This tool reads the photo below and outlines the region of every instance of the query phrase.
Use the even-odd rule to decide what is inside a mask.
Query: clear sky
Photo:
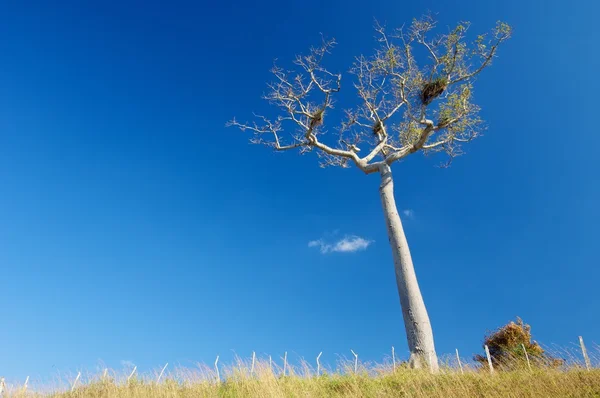
[[[248,144],[249,135],[223,126],[233,116],[249,120],[253,111],[270,112],[261,99],[274,57],[284,64],[320,40],[320,31],[340,42],[329,65],[344,73],[355,55],[369,52],[374,42],[373,17],[395,28],[428,10],[439,13],[440,27],[470,19],[473,33],[488,31],[499,18],[514,26],[514,37],[502,48],[493,66],[476,81],[475,97],[489,128],[449,169],[436,168],[436,162],[416,154],[395,168],[397,206],[412,213],[403,219],[440,355],[459,349],[465,357],[479,351],[484,333],[520,316],[533,326],[534,338],[546,344],[568,345],[582,335],[590,342],[600,340],[598,237],[600,191],[598,157],[598,16],[600,4],[594,1],[370,1],[286,2],[24,1],[2,2],[0,14],[0,374],[9,378],[46,377],[59,371],[94,370],[101,361],[120,370],[129,360],[144,372],[167,362],[193,366],[193,361],[231,360],[234,352],[242,356],[289,353],[291,359],[313,358],[321,351],[329,364],[352,349],[364,360],[381,360],[395,344],[398,354],[407,358],[407,347],[378,191],[379,177],[352,169],[320,169],[315,155],[273,154],[269,149]],[[332,245],[346,236],[359,236],[374,243],[357,253],[322,253],[308,242],[321,239]],[[346,95],[353,94],[346,74]]]

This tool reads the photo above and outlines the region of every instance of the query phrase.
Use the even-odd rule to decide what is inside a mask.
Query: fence
[[[276,377],[296,376],[319,377],[328,371],[321,362],[322,351],[316,356],[315,367],[302,360],[304,374],[299,373],[289,364],[287,351],[281,358],[283,367],[278,366],[269,354],[268,361],[261,361],[257,358],[256,353],[252,352],[251,361],[248,365],[239,359],[233,373],[243,374],[249,377],[255,377],[267,369]],[[341,373],[357,374],[361,372],[379,374],[389,371],[396,372],[398,368],[395,348],[392,345],[390,363],[385,367],[376,367],[370,368],[359,362],[359,355],[353,349],[349,350],[354,359],[344,361],[344,369]],[[184,383],[190,380],[172,374],[169,376],[165,374],[169,365],[167,362],[154,377],[139,374],[135,365],[124,381],[125,384],[140,379],[146,382],[159,383],[167,377]],[[0,397],[6,397],[16,393],[24,393],[30,388],[30,378],[28,375],[22,383],[7,383],[4,377],[0,377]],[[592,362],[582,336],[579,336],[579,343],[577,348],[579,352],[579,358],[573,358],[569,366],[576,366],[591,372],[593,368]],[[455,361],[452,359],[452,367],[448,361],[445,369],[453,369],[463,374],[467,371],[476,369],[460,358],[459,349],[455,349]],[[202,379],[213,380],[218,383],[222,382],[220,362],[217,355],[213,369],[205,369]],[[82,373],[78,372],[76,376],[69,383],[68,390],[73,391],[85,384],[82,380]],[[493,375],[496,370],[493,359],[488,346],[484,346],[489,373]],[[100,381],[120,382],[117,377],[110,378],[108,369],[104,369]],[[524,345],[521,345],[527,367],[531,371],[533,370],[530,358]],[[93,381],[95,378],[88,378],[87,382]],[[197,380],[197,378],[191,377],[189,379]]]

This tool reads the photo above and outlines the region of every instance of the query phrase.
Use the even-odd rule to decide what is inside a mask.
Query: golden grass
[[[99,375],[83,376],[85,383],[80,384],[71,392],[68,379],[48,393],[34,392],[32,388],[25,392],[14,386],[8,389],[8,396],[15,397],[34,396],[60,398],[129,398],[254,397],[430,397],[434,398],[461,397],[600,397],[600,369],[585,370],[580,361],[568,360],[562,368],[540,367],[529,368],[521,359],[511,365],[509,370],[497,369],[492,375],[486,367],[476,368],[473,362],[464,365],[464,374],[450,359],[444,362],[438,375],[422,370],[411,370],[399,364],[394,372],[391,365],[361,364],[358,373],[354,374],[352,361],[343,361],[336,370],[317,376],[313,368],[304,362],[298,367],[287,367],[286,376],[282,376],[282,369],[274,365],[271,369],[268,361],[257,361],[253,375],[250,362],[238,360],[234,366],[220,368],[221,381],[217,381],[216,373],[210,366],[200,365],[196,368],[176,368],[165,374],[160,382],[156,382],[160,369],[152,374],[135,375],[128,381],[129,372],[117,374],[110,370],[105,378],[102,371]]]
[[[523,371],[501,372],[491,376],[486,372],[471,372],[463,375],[455,372],[432,375],[428,373],[403,370],[395,373],[376,377],[365,375],[338,375],[317,377],[308,379],[295,376],[278,378],[264,373],[255,378],[235,378],[218,384],[201,381],[194,383],[179,383],[169,379],[159,384],[135,381],[123,384],[117,384],[111,381],[93,383],[69,392],[52,395],[57,398],[94,397],[151,398],[184,397],[359,397],[530,397],[600,397],[600,370],[587,371],[583,370],[572,370],[564,372],[547,370],[530,372]]]

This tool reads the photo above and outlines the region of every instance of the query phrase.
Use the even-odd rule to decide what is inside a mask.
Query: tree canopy
[[[234,119],[228,125],[252,131],[252,143],[264,144],[279,151],[297,149],[302,153],[316,151],[321,159],[321,165],[348,167],[353,164],[366,173],[376,172],[382,163],[391,164],[418,150],[426,153],[445,152],[448,156],[448,163],[462,152],[461,145],[479,136],[484,126],[478,114],[480,109],[473,101],[473,85],[475,77],[492,63],[497,54],[498,47],[511,36],[511,27],[500,21],[491,32],[477,36],[471,41],[466,40],[470,24],[463,21],[445,33],[435,33],[436,22],[430,14],[414,20],[408,28],[400,28],[389,32],[382,26],[376,23],[377,45],[371,56],[358,55],[349,71],[353,75],[352,84],[361,102],[357,107],[343,110],[340,124],[328,126],[329,113],[333,111],[336,97],[342,89],[342,74],[330,72],[324,65],[324,60],[336,45],[336,40],[323,38],[320,46],[311,48],[307,55],[298,55],[294,61],[295,69],[290,71],[276,65],[271,69],[275,80],[268,84],[269,89],[264,98],[280,110],[276,118],[257,115],[253,123],[241,123]]]

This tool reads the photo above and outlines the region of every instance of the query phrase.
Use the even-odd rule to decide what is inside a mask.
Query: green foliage
[[[298,55],[294,61],[295,67],[291,71],[275,65],[272,70],[275,79],[268,84],[269,92],[263,97],[279,109],[280,113],[275,120],[257,114],[258,123],[239,123],[234,119],[226,125],[253,132],[252,143],[266,145],[280,151],[297,149],[304,154],[314,150],[321,160],[321,167],[334,166],[348,167],[351,163],[368,173],[373,172],[381,156],[392,163],[420,150],[427,154],[441,152],[448,156],[447,166],[453,158],[462,154],[462,145],[477,137],[483,129],[478,106],[471,102],[471,93],[476,77],[496,59],[498,47],[512,35],[511,26],[499,21],[491,32],[468,39],[470,22],[460,22],[452,28],[435,33],[437,22],[432,14],[426,14],[412,20],[411,25],[389,30],[376,22],[377,43],[371,55],[357,55],[349,71],[354,76],[350,86],[356,90],[359,102],[345,111],[338,130],[337,144],[333,144],[325,124],[324,113],[333,110],[326,123],[335,120],[334,104],[342,86],[342,74],[327,69],[323,58],[332,51],[336,43],[334,39],[323,39],[320,46],[311,48],[308,55]]]
[[[387,60],[391,69],[395,68],[398,64],[398,56],[394,53],[396,52],[396,48],[392,46],[391,45],[387,51]]]
[[[498,21],[495,28],[493,33],[494,33],[496,39],[499,40],[504,40],[508,38],[512,35],[512,27],[508,24],[504,22],[500,21]]]
[[[437,125],[441,128],[447,128],[451,134],[455,137],[463,139],[469,139],[471,134],[470,130],[474,130],[480,125],[481,121],[477,114],[478,108],[471,103],[472,89],[470,84],[463,84],[460,89],[454,91],[448,95],[444,103],[440,104],[438,114],[438,121]],[[462,117],[469,113],[472,117]]]
[[[421,128],[420,124],[411,119],[410,119],[401,126],[401,134],[399,135],[401,146],[409,146],[413,145],[417,142],[420,137],[421,133]]]

